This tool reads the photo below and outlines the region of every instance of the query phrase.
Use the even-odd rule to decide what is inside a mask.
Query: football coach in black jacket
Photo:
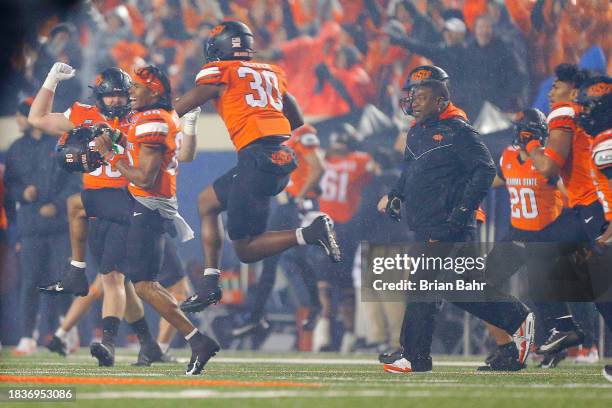
[[[475,211],[490,187],[495,174],[495,167],[489,152],[480,139],[478,132],[469,124],[464,113],[452,104],[447,86],[441,81],[426,79],[411,89],[411,111],[416,121],[409,129],[401,177],[395,188],[380,200],[378,209],[399,221],[403,202],[408,225],[415,234],[417,241],[428,243],[441,242],[454,242],[458,243],[472,241],[475,235]],[[385,365],[385,370],[392,372],[416,372],[430,371],[432,366],[430,354],[437,305],[436,301],[410,301],[409,294],[400,341],[403,347],[402,358],[392,364]],[[533,316],[525,306],[514,298],[487,287],[488,293],[496,302],[452,302],[457,306],[512,335],[525,325],[533,326]],[[437,256],[451,256],[450,248],[445,254],[443,245],[433,249]],[[455,274],[435,273],[438,281]],[[508,344],[513,351],[518,359],[518,350],[514,344]],[[463,244],[448,245],[454,251]],[[435,295],[444,298],[444,292]]]

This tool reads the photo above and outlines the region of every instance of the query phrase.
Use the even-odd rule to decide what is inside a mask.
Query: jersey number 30
[[[250,86],[257,94],[248,94],[245,96],[246,102],[249,106],[263,108],[269,105],[279,111],[283,111],[283,106],[282,97],[279,88],[277,75],[274,72],[265,70],[257,71],[249,67],[241,67],[237,70],[239,78],[245,78],[248,74],[252,80],[249,84]],[[273,94],[273,91],[276,91],[276,98]],[[265,90],[264,87],[264,81],[265,83]]]

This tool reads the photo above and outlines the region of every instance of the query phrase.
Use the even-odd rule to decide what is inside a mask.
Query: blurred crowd
[[[453,96],[474,120],[485,100],[506,112],[517,112],[532,102],[540,84],[560,62],[578,63],[588,51],[599,53],[599,66],[590,66],[605,72],[612,48],[609,26],[612,10],[607,0],[307,0],[92,0],[81,2],[64,16],[51,16],[39,30],[38,42],[27,44],[21,57],[14,58],[12,92],[4,96],[0,113],[13,114],[18,99],[37,90],[54,61],[63,61],[76,68],[80,74],[56,96],[58,108],[67,107],[76,96],[88,96],[87,86],[101,69],[115,65],[129,72],[146,63],[154,63],[170,74],[174,92],[178,95],[192,87],[194,78],[203,62],[203,45],[210,29],[223,19],[237,19],[246,22],[255,33],[258,60],[274,61],[287,70],[289,92],[294,94],[306,114],[312,117],[336,117],[372,103],[392,118],[398,111],[397,98],[407,74],[413,67],[431,62],[445,69],[452,79]]]

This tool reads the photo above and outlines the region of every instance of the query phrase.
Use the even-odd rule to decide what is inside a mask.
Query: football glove
[[[452,231],[460,231],[464,229],[467,225],[470,218],[472,212],[468,208],[464,207],[455,207],[448,218],[448,222],[449,226]]]
[[[401,222],[401,206],[404,199],[402,195],[392,190],[388,195],[388,201],[385,209],[385,213],[393,220],[397,222]]]
[[[76,70],[68,64],[57,62],[52,66],[43,84],[43,87],[55,93],[56,85],[61,81],[67,80],[75,76]]]

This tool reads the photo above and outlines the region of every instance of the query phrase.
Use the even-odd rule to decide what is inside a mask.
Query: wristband
[[[59,82],[56,78],[50,75],[48,75],[45,80],[42,86],[44,88],[49,90],[54,93]]]
[[[541,147],[541,145],[539,141],[537,140],[531,140],[526,144],[525,149],[528,154],[531,154],[532,151],[537,148]]]

